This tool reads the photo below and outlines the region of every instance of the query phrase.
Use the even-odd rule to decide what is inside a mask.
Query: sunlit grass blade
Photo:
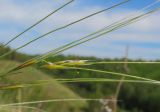
[[[69,99],[53,99],[47,100],[33,101],[28,102],[14,103],[0,105],[0,109],[2,107],[12,106],[23,105],[35,104],[42,103],[58,102],[68,102],[73,101],[71,102],[75,101],[73,102],[78,101],[99,101],[104,99],[102,98],[98,98],[94,99],[90,98],[83,98],[75,99],[71,99],[67,98]],[[111,101],[119,101],[121,100],[116,100],[106,99],[104,100]]]
[[[9,85],[4,85],[0,86],[0,90],[4,90],[15,89],[27,87],[25,84],[7,84]]]
[[[21,49],[30,44],[37,40],[38,40],[50,34],[63,29],[68,27],[79,22],[91,17],[101,13],[112,9],[125,3],[131,0],[126,0],[122,2],[121,2],[110,7],[99,11],[89,15],[80,19],[75,21],[63,26],[52,30],[36,38],[21,46],[15,49],[4,54],[0,56],[0,58],[4,57],[20,49]]]
[[[51,83],[51,82],[56,80],[56,81],[64,83],[75,82],[87,82],[85,83],[90,82],[119,82],[122,80],[120,79],[115,79],[101,78],[68,78],[70,79],[64,78],[59,78],[61,79],[47,80],[39,80],[35,83],[38,85],[41,85]],[[160,84],[160,82],[151,81],[139,80],[130,80],[132,79],[128,80],[125,79],[124,82],[129,83],[141,83],[156,84]]]
[[[53,11],[43,18],[41,19],[37,22],[29,27],[30,28],[25,29],[25,30],[14,37],[5,44],[4,43],[4,48],[6,46],[13,41],[28,31],[34,27],[39,24],[43,21],[45,20],[52,15],[62,9],[66,6],[73,2],[75,0],[70,0],[70,1],[60,7]]]
[[[65,67],[67,68],[81,70],[90,71],[100,73],[108,74],[120,76],[131,78],[139,79],[149,81],[160,82],[160,81],[155,80],[147,78],[137,76],[133,75],[127,75],[129,74],[115,72],[107,71],[100,70],[87,68],[73,67]]]
[[[8,110],[15,110],[11,112],[14,112],[17,111],[18,112],[18,108],[27,109],[27,111],[31,112],[36,111],[36,112],[48,112],[44,110],[36,107],[33,107],[33,106],[23,106],[23,105],[21,106],[21,105],[15,105],[15,106],[5,106],[5,107],[0,107],[0,109],[3,109],[5,112],[7,111],[8,112]],[[1,111],[1,110],[0,111]],[[6,111],[5,110],[6,110]]]
[[[115,82],[113,83],[118,82],[122,81],[120,80],[122,79],[113,79],[99,78],[75,78],[73,79],[58,79],[57,81],[65,83],[68,83],[73,82],[71,83],[78,82],[87,82],[85,83],[94,82]],[[140,83],[153,84],[157,84],[155,85],[160,84],[159,82],[150,81],[138,80],[122,80],[126,83]]]
[[[65,61],[61,61],[53,62],[53,64],[65,66],[80,66],[89,65],[104,64],[160,64],[160,62],[158,61],[126,61],[128,62],[122,61],[103,61],[89,60],[63,60]]]
[[[121,81],[121,79],[112,79],[108,78],[110,79],[106,78],[59,78],[61,79],[45,80],[39,80],[28,83],[16,84],[11,84],[5,85],[0,87],[0,90],[8,90],[15,89],[13,90],[20,88],[34,87],[37,86],[52,85],[52,82],[57,81],[61,83],[80,83],[78,82],[89,83],[101,82],[105,83],[104,82],[108,83],[109,82],[116,83]],[[128,83],[136,83],[136,84],[140,83],[149,84],[156,85],[160,85],[160,83],[158,80],[157,82],[155,81],[139,80],[125,80],[127,79],[123,80],[123,82]]]
[[[87,65],[101,64],[126,64],[124,63],[131,64],[160,64],[160,62],[156,61],[158,62],[152,61],[130,61],[126,62],[122,61],[102,61],[98,62],[94,61],[96,62],[90,62],[86,63],[86,65],[89,64]]]
[[[60,69],[73,69],[82,70],[95,72],[108,74],[120,76],[131,78],[142,79],[140,80],[154,81],[159,82],[159,81],[151,79],[146,78],[133,75],[130,75],[122,73],[107,71],[100,70],[87,68],[76,67],[68,66],[56,65],[51,63],[52,64],[46,64],[44,67],[48,69],[52,69],[50,70],[54,69],[52,70],[57,69],[59,69],[59,66],[62,67]]]

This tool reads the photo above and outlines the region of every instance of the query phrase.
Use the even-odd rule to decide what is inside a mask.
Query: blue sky
[[[109,5],[114,5],[112,4],[117,3],[122,1],[124,0],[77,0],[78,2],[77,6],[79,7],[76,8],[82,8],[80,7],[78,6],[88,7],[98,6],[101,7],[105,7]],[[131,1],[127,3],[127,5],[122,6],[124,7],[119,7],[119,9],[127,9],[125,10],[132,9],[139,9],[145,6],[154,2],[156,0],[129,0]]]
[[[107,57],[112,58],[119,57],[123,57],[125,53],[125,47],[130,45],[129,58],[138,59],[138,58],[147,59],[160,59],[160,25],[159,21],[160,13],[156,13],[151,16],[131,25],[106,35],[102,37],[81,45],[71,49],[64,52],[64,54],[70,54],[88,56],[95,56],[104,58]],[[20,52],[24,52],[30,54],[42,54],[47,52],[62,45],[66,44],[81,37],[93,32],[103,27],[123,18],[132,13],[155,1],[156,0],[132,0],[126,4],[114,9],[111,11],[103,13],[88,19],[61,31],[59,31],[35,42],[31,44],[25,48],[20,50]],[[0,18],[0,42],[4,43],[34,23],[38,20],[46,15],[50,12],[66,2],[67,0],[30,0],[0,0],[0,11],[1,9]],[[76,20],[80,18],[88,15],[94,12],[110,6],[114,4],[123,1],[121,0],[75,0],[74,2],[46,20],[42,23],[31,30],[9,45],[13,48],[16,48],[33,39],[51,30]],[[160,4],[158,4],[151,8],[159,6]]]

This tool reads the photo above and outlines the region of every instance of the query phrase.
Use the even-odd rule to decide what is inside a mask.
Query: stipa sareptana
[[[54,56],[68,49],[81,44],[88,41],[99,37],[108,33],[116,30],[130,24],[139,20],[142,19],[148,15],[152,14],[154,12],[160,10],[158,9],[154,9],[156,10],[151,10],[145,13],[139,14],[137,14],[129,18],[125,18],[110,25],[98,31],[81,38],[80,39],[73,42],[65,45],[50,52],[43,55],[30,60],[10,70],[3,74],[2,72],[2,77],[6,77],[5,76],[13,73],[16,71],[26,67],[30,66],[39,62],[46,62],[45,60],[47,58],[51,56]],[[96,64],[103,64],[108,62],[95,62],[87,63],[88,60],[66,60],[68,61],[60,62],[47,62],[47,64],[46,64],[41,67],[46,67],[46,68],[50,67],[50,69],[75,69],[92,71],[102,73],[113,74],[117,75],[124,76],[141,79],[142,80],[124,80],[124,82],[129,82],[144,83],[159,84],[159,81],[154,80],[136,76],[124,74],[113,72],[104,71],[88,69],[79,67],[76,66],[80,66]],[[78,82],[97,81],[110,81],[117,82],[121,80],[111,79],[73,79],[59,79],[59,81],[64,82]],[[16,88],[20,88],[24,86],[22,85],[18,85],[14,87]],[[7,87],[9,88],[15,88],[13,87],[15,86],[11,87],[12,85]],[[134,63],[144,63],[142,62],[136,62]],[[143,62],[145,63],[151,63],[153,62]],[[128,62],[133,64],[134,62]],[[32,85],[30,86],[34,85],[34,84],[30,84]],[[5,88],[6,87],[2,88],[5,89]],[[32,40],[31,43],[33,42]],[[22,47],[18,48],[19,49]],[[123,62],[118,62],[121,63]],[[35,82],[35,86],[36,84]],[[75,67],[72,67],[73,66]],[[38,83],[37,84],[38,86]]]

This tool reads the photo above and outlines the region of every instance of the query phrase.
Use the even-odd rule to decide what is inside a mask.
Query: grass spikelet
[[[24,68],[32,65],[37,63],[37,60],[31,59],[33,60],[29,60],[25,62],[14,68],[13,68],[10,70],[4,73],[1,73],[0,78],[5,77],[7,75],[12,74],[10,73],[14,74],[18,74],[16,73],[12,73],[19,70],[20,70]],[[17,72],[20,73],[22,72]]]
[[[63,61],[55,62],[55,64],[66,66],[76,66],[85,65],[89,65],[86,63],[90,61],[88,60],[67,60]]]
[[[31,60],[27,61],[23,63],[15,68],[9,71],[10,72],[16,71],[21,69],[32,65],[37,63],[37,61],[35,60]]]
[[[48,62],[48,64],[46,64],[40,67],[43,67],[41,68],[52,69],[65,69],[66,67],[62,65],[58,65],[53,63]]]

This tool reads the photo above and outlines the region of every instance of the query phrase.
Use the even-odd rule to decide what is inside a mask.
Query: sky
[[[118,30],[105,35],[101,37],[96,39],[80,45],[66,51],[62,54],[68,54],[86,56],[94,56],[102,58],[120,58],[125,56],[125,50],[128,45],[129,47],[129,58],[134,59],[144,59],[151,60],[160,59],[160,24],[159,20],[160,16],[160,12],[156,12],[150,16],[128,26]],[[60,31],[56,32],[36,41],[24,48],[18,51],[29,54],[42,54],[54,49],[93,32],[104,27],[113,23],[127,16],[132,14],[138,10],[156,1],[157,0],[131,0],[131,1],[123,5],[106,12],[97,15],[92,17],[85,20]],[[48,14],[69,0],[0,0],[0,43],[5,43],[19,33],[23,31],[30,26]],[[79,19],[92,13],[103,9],[109,7],[114,4],[123,1],[121,0],[75,0],[75,1],[50,17],[46,20],[41,23],[28,32],[21,36],[17,39],[8,45],[14,49],[35,38],[49,31]],[[149,9],[149,10],[156,7],[160,6],[160,2],[154,6]],[[143,11],[144,12],[148,10]]]

